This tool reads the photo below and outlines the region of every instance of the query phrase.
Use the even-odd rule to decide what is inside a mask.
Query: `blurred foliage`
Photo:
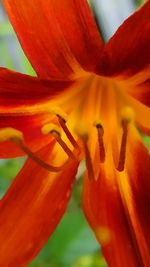
[[[138,5],[140,5],[144,4],[145,0],[138,0],[136,1]]]
[[[4,160],[0,160],[0,198],[2,198],[2,197],[6,191],[10,184],[12,180],[17,174],[21,168],[24,162],[24,160],[23,158],[19,158],[17,159],[12,159]]]
[[[150,152],[150,137],[149,137],[145,135],[143,135],[143,139],[145,144],[149,150]]]

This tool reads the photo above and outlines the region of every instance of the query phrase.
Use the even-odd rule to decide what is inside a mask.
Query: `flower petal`
[[[59,94],[63,90],[64,90],[73,85],[73,82],[69,81],[41,80],[36,77],[32,77],[3,68],[0,68],[0,129],[7,127],[12,127],[22,132],[24,135],[26,145],[33,151],[37,151],[51,141],[51,136],[44,136],[41,131],[41,127],[45,124],[53,120],[54,115],[50,114],[50,110],[52,106],[49,101],[55,96]],[[12,142],[7,141],[5,142],[0,142],[0,158],[21,156],[25,154]]]
[[[7,266],[24,267],[36,256],[55,229],[65,211],[70,195],[72,186],[77,169],[77,161],[70,161],[66,167],[61,172],[57,174],[50,173],[40,167],[35,163],[29,159],[21,171],[18,175],[2,200],[0,204],[0,229],[1,227],[0,236],[0,266]],[[51,144],[39,152],[39,156],[44,160],[50,162],[54,161]]]
[[[145,71],[150,74],[150,69],[149,65],[150,59],[150,22],[149,18],[150,8],[150,1],[149,1],[144,5],[136,12],[132,15],[125,21],[114,35],[109,41],[106,45],[103,53],[102,58],[98,67],[98,73],[100,73],[109,76],[115,76],[122,75],[127,77],[137,73]]]
[[[134,97],[134,98],[138,100],[145,105],[149,107],[150,107],[150,79],[148,79],[143,82],[136,84],[138,85],[134,84],[132,85],[127,87],[126,92],[127,90],[127,93]]]
[[[27,105],[28,106],[35,104],[37,104],[43,101],[47,101],[51,99],[51,98],[55,96],[63,90],[67,89],[69,87],[74,83],[70,81],[65,81],[45,80],[41,80],[36,77],[33,77],[12,71],[4,68],[0,68],[0,111],[4,108],[5,112],[7,112],[7,108],[10,108],[9,109]]]
[[[127,100],[128,104],[132,107],[135,113],[135,117],[137,126],[145,133],[148,135],[150,135],[150,122],[149,117],[150,119],[150,108],[143,104],[139,101],[134,98],[135,97],[129,96],[128,95]]]
[[[58,79],[64,79],[65,76],[67,79],[75,72],[81,72],[82,67],[88,70],[93,70],[100,55],[100,53],[102,46],[102,42],[91,11],[86,0],[49,0],[45,1],[41,0],[4,0],[5,6],[13,26],[16,32],[24,50],[34,68],[40,77],[52,77]]]
[[[149,165],[150,163],[150,158],[147,151],[135,133],[132,133],[135,139],[130,136],[130,140],[128,145],[127,152],[126,166],[125,171],[121,172],[116,171],[112,158],[106,160],[104,166],[101,166],[101,171],[98,180],[94,180],[90,181],[87,176],[84,183],[83,198],[83,208],[87,219],[94,231],[98,240],[102,246],[103,253],[108,263],[109,267],[125,267],[128,265],[131,267],[143,266],[148,267],[150,262],[149,245],[150,247],[150,227],[149,229],[150,221],[149,209],[150,203],[150,179],[149,181],[150,173]]]

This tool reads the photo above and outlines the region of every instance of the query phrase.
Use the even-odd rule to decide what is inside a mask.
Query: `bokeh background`
[[[74,191],[66,212],[61,222],[53,235],[36,259],[28,266],[33,267],[108,267],[100,252],[99,246],[92,232],[89,228],[82,213],[81,208],[82,177],[78,177]],[[119,26],[137,7],[141,5],[144,1],[128,0],[89,0],[89,3],[94,12],[95,18],[105,41],[107,41]],[[2,2],[0,2],[0,65],[8,68],[32,75],[36,75],[35,74],[30,64],[24,54],[20,46],[3,8]],[[2,198],[10,184],[25,162],[26,158],[14,158],[16,159],[0,160],[0,197]],[[149,145],[149,140],[145,138],[145,142]]]

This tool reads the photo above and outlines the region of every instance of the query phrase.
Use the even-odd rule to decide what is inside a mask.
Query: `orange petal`
[[[69,87],[74,83],[70,81],[65,81],[45,80],[41,80],[36,77],[33,77],[12,71],[4,68],[0,68],[0,111],[4,110],[6,113],[8,108],[11,110],[13,108],[22,107],[29,106],[35,104],[37,104],[43,101],[47,101],[51,99],[51,98],[55,96],[63,90],[67,89]]]
[[[135,140],[130,139],[127,150],[126,168],[124,172],[119,172],[114,168],[114,164],[111,158],[106,160],[105,164],[101,166],[101,171],[98,180],[94,180],[90,181],[87,176],[85,179],[83,194],[83,207],[87,220],[93,229],[98,240],[102,246],[103,253],[108,263],[109,267],[126,267],[128,266],[133,267],[142,266],[149,267],[150,263],[150,255],[149,251],[150,243],[150,217],[149,213],[150,201],[150,167],[149,169],[150,162],[150,158],[146,149],[140,141],[136,139],[134,134]]]
[[[88,70],[93,70],[100,55],[100,53],[102,46],[102,42],[91,11],[86,0],[49,0],[45,1],[41,0],[4,0],[5,6],[13,26],[17,34],[22,46],[32,65],[40,77],[51,77],[61,79],[67,78],[75,72],[78,71],[80,72],[82,67]]]
[[[77,169],[77,162],[73,161],[69,162],[67,167],[64,168],[61,173],[56,174],[50,173],[40,167],[35,163],[29,159],[10,187],[0,204],[0,247],[0,266],[24,267],[36,256],[55,229],[65,211],[70,195],[72,186]],[[44,160],[51,162],[54,160],[51,144],[39,152],[39,156]]]
[[[137,73],[145,70],[150,73],[149,63],[150,61],[150,25],[149,21],[150,7],[150,1],[149,1],[139,9],[125,21],[114,35],[106,45],[98,69],[98,73],[104,74],[108,76],[115,76],[119,75],[130,76]]]

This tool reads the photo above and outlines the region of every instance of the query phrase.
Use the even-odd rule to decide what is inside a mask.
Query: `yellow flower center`
[[[112,154],[115,168],[120,172],[124,170],[125,166],[126,153],[126,149],[130,125],[134,120],[134,113],[131,107],[129,107],[126,98],[126,91],[120,87],[121,82],[117,82],[112,79],[97,76],[92,74],[89,74],[77,79],[74,88],[63,93],[49,103],[44,103],[42,108],[46,107],[47,113],[51,116],[56,117],[57,124],[47,124],[40,128],[43,135],[51,134],[56,142],[58,154],[63,152],[69,158],[60,166],[53,166],[43,161],[39,158],[26,146],[22,137],[22,133],[18,133],[15,129],[10,128],[2,129],[0,132],[0,141],[10,140],[14,142],[31,158],[44,168],[52,172],[57,172],[62,170],[63,166],[67,164],[68,160],[76,160],[79,161],[84,158],[86,163],[88,174],[91,179],[95,178],[94,160],[96,156],[97,165],[104,164],[107,159],[108,155]],[[43,110],[40,107],[39,112]],[[60,146],[62,149],[60,152]],[[66,158],[63,155],[62,158]]]

